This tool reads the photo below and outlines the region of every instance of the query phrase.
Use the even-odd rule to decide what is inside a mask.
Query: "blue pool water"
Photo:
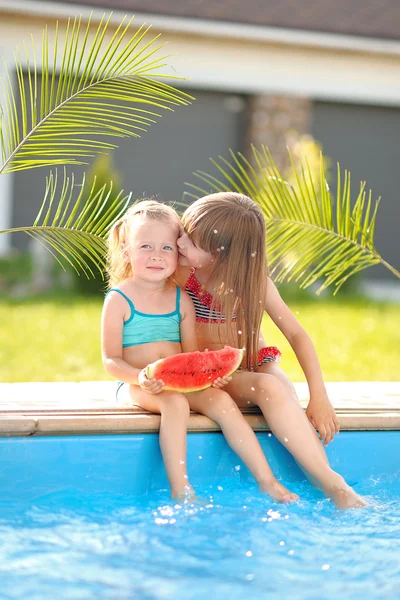
[[[191,505],[178,504],[170,501],[155,435],[98,436],[0,439],[0,600],[27,598],[34,600],[60,599],[139,600],[183,598],[187,600],[202,600],[207,598],[239,600],[280,599],[400,599],[400,432],[343,432],[328,449],[330,461],[360,493],[368,497],[371,506],[362,510],[340,511],[306,482],[288,454],[273,437],[260,433],[259,438],[274,470],[302,498],[298,504],[288,506],[278,505],[258,492],[248,472],[226,445],[220,434],[190,434],[189,439],[188,463],[191,480],[204,503]]]

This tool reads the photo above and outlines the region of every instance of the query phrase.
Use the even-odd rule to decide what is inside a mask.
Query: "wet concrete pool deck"
[[[160,416],[145,411],[141,409],[117,405],[115,398],[116,383],[111,381],[95,381],[97,382],[21,383],[0,383],[0,436],[60,435],[81,434],[142,433],[159,431]],[[339,417],[342,430],[400,430],[400,382],[336,382],[326,384],[329,396]],[[218,425],[207,417],[192,412],[189,422],[189,432],[219,431]],[[267,431],[269,428],[258,408],[248,408],[243,411],[247,420],[255,431]],[[308,405],[308,389],[306,384],[298,383],[294,385],[304,409]]]

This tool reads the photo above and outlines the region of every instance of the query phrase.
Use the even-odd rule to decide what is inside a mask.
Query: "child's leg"
[[[297,495],[292,493],[277,481],[270,468],[259,443],[253,431],[232,399],[226,392],[218,389],[211,388],[200,392],[195,392],[187,395],[191,409],[209,417],[219,424],[228,443],[252,472],[258,483],[261,491],[269,493],[276,501],[289,502],[299,499]]]
[[[264,364],[259,367],[258,372],[261,372],[275,376],[284,386],[289,397],[296,403],[300,406],[300,402],[293,384],[289,378],[286,374],[276,362],[272,361]],[[319,437],[315,429],[307,418],[307,422],[314,437],[318,442],[317,446],[323,459],[329,464],[329,462],[323,445],[320,441]]]
[[[249,401],[259,406],[273,432],[305,471],[339,507],[344,508],[365,504],[359,496],[347,485],[342,477],[331,469],[325,454],[321,452],[321,444],[317,435],[312,432],[309,422],[300,405],[294,401],[283,383],[274,376],[266,373],[241,371],[234,374],[231,383],[225,388],[240,406],[247,406]]]
[[[139,386],[130,385],[130,395],[133,402],[144,409],[161,415],[160,431],[159,435],[161,452],[171,489],[171,497],[184,496],[192,492],[187,476],[186,451],[187,426],[190,412],[188,401],[183,395],[172,391],[167,391],[154,395],[142,390]]]

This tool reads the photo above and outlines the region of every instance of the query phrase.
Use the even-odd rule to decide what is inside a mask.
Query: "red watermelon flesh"
[[[238,369],[243,359],[244,351],[226,345],[223,350],[213,351],[182,353],[159,360],[147,366],[146,374],[149,379],[161,379],[165,384],[165,390],[172,390],[184,393],[203,390],[211,386],[214,381],[218,378],[230,375]]]

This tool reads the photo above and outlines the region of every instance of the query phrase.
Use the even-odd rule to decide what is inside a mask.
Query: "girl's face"
[[[183,266],[187,266],[198,269],[210,269],[215,261],[212,255],[194,245],[194,244],[186,233],[184,233],[178,238],[179,260],[179,264]]]
[[[131,264],[133,277],[139,279],[150,282],[157,282],[165,280],[175,272],[177,266],[178,254],[177,241],[179,233],[179,229],[177,224],[153,220],[141,217],[136,217],[130,229],[129,239],[126,249],[126,255]]]

